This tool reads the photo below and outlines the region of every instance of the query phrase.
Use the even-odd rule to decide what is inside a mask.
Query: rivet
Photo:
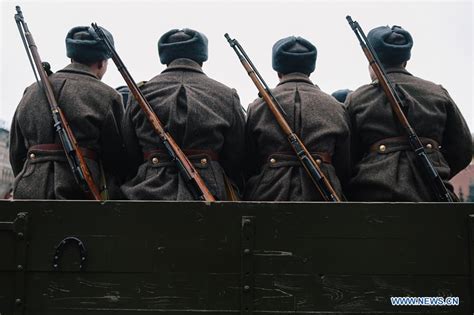
[[[384,152],[385,152],[386,148],[386,146],[382,144],[382,145],[379,146],[379,151]]]
[[[17,305],[21,305],[22,304],[22,300],[19,298],[18,297],[15,301],[16,306]]]
[[[200,162],[201,162],[202,165],[206,165],[207,163],[207,159],[206,158],[202,158]]]
[[[319,165],[321,165],[322,161],[321,159],[316,159],[316,163]]]
[[[250,290],[250,286],[249,285],[245,285],[244,287],[244,291],[249,291]]]
[[[18,265],[17,266],[17,270],[21,270],[19,271],[23,270],[23,266],[20,264]]]
[[[31,158],[29,159],[35,159],[36,155],[33,153],[31,153],[29,157]]]
[[[425,146],[429,149],[432,149],[432,145],[433,144],[429,143]]]
[[[157,157],[153,157],[155,158],[152,158],[152,163],[156,165],[157,164],[159,163],[159,159]]]
[[[18,232],[20,233],[17,233],[17,237],[20,239],[23,239],[24,235],[22,232]]]
[[[271,164],[275,164],[276,163],[276,159],[272,158],[271,157],[270,162]]]
[[[250,253],[250,249],[246,248],[245,250],[244,248],[244,254],[249,254]]]

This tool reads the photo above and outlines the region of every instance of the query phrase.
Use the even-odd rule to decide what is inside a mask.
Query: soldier
[[[219,200],[226,200],[229,196],[226,192],[225,179],[226,173],[235,185],[241,186],[242,178],[240,171],[244,147],[245,116],[236,91],[206,76],[202,69],[202,65],[208,58],[208,40],[204,34],[190,29],[179,30],[175,29],[166,33],[159,39],[158,48],[161,63],[166,64],[167,68],[142,86],[141,90],[166,128],[184,152],[193,163],[211,192]],[[128,199],[192,200],[193,198],[184,181],[180,176],[174,162],[169,159],[160,140],[134,98],[130,98],[126,110],[124,122],[124,135],[127,147],[132,149],[131,163],[138,169],[135,177],[122,186],[122,190]]]
[[[338,101],[344,104],[345,101],[348,95],[349,94],[354,91],[348,89],[340,89],[330,94]]]
[[[272,92],[287,114],[288,123],[305,144],[316,160],[338,194],[342,194],[340,179],[344,181],[348,178],[350,169],[350,140],[348,118],[341,104],[331,96],[321,91],[319,87],[313,84],[309,77],[315,68],[317,53],[316,47],[304,38],[291,36],[277,41],[273,48],[273,68],[278,74],[280,82]],[[246,161],[248,179],[246,189],[245,200],[275,200],[279,201],[292,200],[324,200],[292,150],[288,141],[263,100],[259,98],[249,105],[246,133],[247,144]]]
[[[71,63],[63,69],[49,76],[57,100],[76,138],[97,186],[108,186],[110,199],[120,198],[120,181],[123,176],[125,154],[121,134],[121,121],[123,117],[123,107],[120,95],[112,88],[100,82],[107,69],[108,52],[103,44],[97,41],[93,29],[85,26],[71,28],[66,37],[67,56],[71,59]],[[42,88],[35,83],[25,90],[23,97],[16,110],[12,123],[10,145],[10,160],[15,177],[14,190],[14,199],[85,199],[86,197],[74,178],[55,130],[49,106]],[[111,40],[113,35],[104,30]],[[106,181],[101,183],[100,179],[105,177]]]
[[[410,149],[405,132],[395,117],[384,93],[378,84],[374,74],[370,71],[372,83],[361,87],[349,95],[346,104],[351,118],[354,155],[354,165],[353,176],[350,182],[350,199],[365,201],[436,201],[432,195],[430,186],[425,180],[416,164],[414,152]],[[443,87],[414,76],[406,70],[407,62],[410,58],[413,41],[409,32],[398,26],[382,26],[371,30],[367,37],[385,68],[389,78],[395,86],[403,101],[405,114],[424,145],[429,157],[455,199],[452,185],[447,181],[468,165],[471,160],[471,137],[468,127],[457,106]]]

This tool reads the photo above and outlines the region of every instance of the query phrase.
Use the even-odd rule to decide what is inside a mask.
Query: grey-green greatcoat
[[[166,69],[140,88],[159,118],[176,142],[191,160],[211,192],[219,200],[227,200],[224,182],[224,171],[237,186],[242,181],[241,174],[244,140],[245,116],[236,91],[206,76],[199,64],[190,59],[180,58],[171,62]],[[132,153],[131,162],[137,169],[136,175],[121,187],[127,199],[194,200],[192,196],[174,164],[163,150],[162,144],[134,98],[130,98],[126,111],[123,127],[126,145]]]
[[[102,82],[90,71],[88,67],[78,63],[73,63],[49,77],[58,103],[64,114],[77,140],[80,147],[94,151],[102,161],[111,199],[118,199],[121,195],[119,187],[126,168],[124,148],[121,133],[121,122],[123,118],[123,107],[120,96],[115,90]],[[75,181],[64,154],[62,150],[51,151],[39,150],[32,150],[32,146],[43,144],[60,144],[59,140],[55,131],[49,105],[42,89],[36,83],[27,88],[16,110],[12,123],[10,138],[10,160],[15,177],[14,186],[14,199],[83,199],[87,198]],[[97,185],[100,186],[100,176],[98,160],[87,159],[87,163]]]
[[[287,120],[290,126],[305,144],[311,153],[324,152],[332,156],[332,163],[322,163],[321,167],[338,194],[342,195],[341,183],[348,179],[350,168],[350,133],[348,117],[342,105],[331,96],[321,91],[306,75],[299,73],[291,73],[283,76],[279,84],[272,92],[288,115]],[[321,196],[296,157],[286,137],[265,103],[262,99],[256,99],[249,107],[246,129],[247,147],[246,157],[247,177],[245,199],[250,200],[292,201],[315,200],[323,200]]]
[[[411,150],[401,143],[387,144],[384,152],[370,152],[369,147],[375,143],[387,138],[405,136],[404,132],[400,127],[380,86],[375,81],[371,84],[365,85],[349,95],[346,104],[351,119],[354,155],[354,167],[348,194],[349,200],[372,201],[435,201],[428,185],[424,180]],[[407,117],[418,136],[434,140],[442,146],[439,150],[426,148],[428,155],[448,188],[452,193],[452,186],[447,181],[468,165],[471,160],[471,136],[468,127],[457,106],[443,87],[414,76],[402,68],[390,68],[386,70],[391,81],[399,87],[398,90],[407,108]]]

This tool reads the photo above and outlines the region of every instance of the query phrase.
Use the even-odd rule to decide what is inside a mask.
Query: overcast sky
[[[209,40],[209,61],[204,64],[204,71],[211,77],[229,86],[236,88],[245,108],[257,96],[256,89],[222,34],[226,32],[238,39],[270,86],[276,85],[278,80],[271,66],[271,47],[278,39],[292,35],[299,35],[313,42],[318,50],[316,69],[310,78],[328,94],[340,88],[354,89],[369,82],[366,60],[356,38],[345,20],[345,16],[349,14],[360,23],[366,33],[372,28],[382,25],[399,25],[410,31],[414,39],[412,58],[407,67],[412,74],[442,85],[451,93],[474,133],[473,85],[473,6],[471,1],[231,1],[69,1],[3,1],[1,2],[0,97],[0,119],[5,120],[8,127],[25,87],[35,80],[14,20],[15,5],[20,5],[25,18],[37,44],[41,58],[51,63],[53,70],[57,71],[68,64],[64,40],[68,30],[77,25],[89,25],[93,21],[105,27],[113,34],[117,51],[136,81],[148,80],[163,70],[164,66],[160,64],[157,51],[157,41],[162,34],[173,28],[193,28],[206,34]],[[103,81],[114,87],[125,84],[112,61]]]

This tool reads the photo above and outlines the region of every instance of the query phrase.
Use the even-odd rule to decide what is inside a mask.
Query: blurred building
[[[5,126],[5,122],[0,121],[0,199],[3,199],[5,195],[9,192],[12,187],[14,176],[13,178],[13,173],[9,161],[9,132]]]
[[[450,181],[453,185],[455,193],[459,196],[462,201],[469,202],[474,202],[474,134],[473,136],[473,159],[470,165],[454,177]]]

